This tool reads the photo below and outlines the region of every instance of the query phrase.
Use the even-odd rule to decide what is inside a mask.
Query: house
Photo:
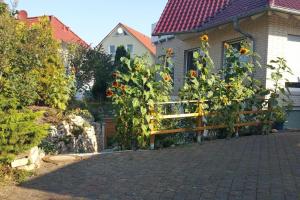
[[[118,47],[123,45],[127,50],[130,53],[131,57],[138,56],[142,56],[147,55],[151,64],[154,64],[155,62],[156,49],[155,45],[151,42],[151,38],[139,32],[128,26],[121,23],[120,23],[100,42],[101,43],[97,46],[102,45],[106,53],[111,54],[113,58],[114,58],[117,48]]]
[[[258,53],[261,57],[260,63],[263,65],[269,64],[271,60],[280,57],[284,57],[287,61],[288,65],[292,68],[294,75],[286,76],[290,82],[285,84],[290,87],[292,92],[290,96],[294,102],[294,109],[296,118],[300,118],[300,91],[299,87],[300,77],[300,59],[299,55],[300,49],[300,0],[203,0],[169,0],[153,32],[153,36],[156,36],[157,57],[164,55],[164,48],[174,48],[174,56],[173,60],[174,66],[175,90],[178,90],[183,85],[185,73],[194,67],[193,57],[193,53],[197,48],[199,44],[199,36],[205,34],[209,34],[210,50],[211,56],[215,63],[216,68],[220,69],[223,64],[225,42],[239,48],[239,43],[243,40],[248,40],[254,51]],[[255,75],[268,88],[272,87],[272,83],[269,79],[270,75],[270,71],[264,68],[258,68]],[[166,35],[173,36],[173,38],[160,40],[160,36]],[[299,121],[296,125],[299,127]]]
[[[23,21],[29,25],[31,25],[38,22],[39,18],[41,17],[45,17],[49,18],[50,23],[53,31],[53,35],[55,39],[59,40],[62,44],[64,48],[66,44],[73,43],[86,47],[90,46],[82,39],[76,34],[66,25],[59,20],[59,19],[52,15],[48,16],[46,16],[28,17],[28,13],[24,10],[19,10],[18,13],[17,19]]]

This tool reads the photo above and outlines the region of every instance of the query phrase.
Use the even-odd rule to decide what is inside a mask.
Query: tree
[[[96,48],[94,52],[95,53],[98,60],[97,66],[95,72],[94,80],[95,80],[92,90],[93,97],[96,99],[103,99],[106,97],[105,94],[106,90],[113,79],[112,75],[114,71],[114,69],[111,56],[105,53],[102,47],[101,46],[97,48]]]
[[[34,105],[43,105],[58,108],[64,110],[72,93],[73,83],[73,79],[72,75],[67,75],[65,67],[62,60],[60,43],[54,39],[50,23],[47,17],[42,18],[36,23],[30,26],[23,22],[16,20],[10,12],[5,4],[1,3],[0,6],[0,77],[0,91],[6,98],[16,98],[23,106]]]
[[[122,45],[118,47],[116,51],[115,59],[114,60],[114,64],[115,68],[121,72],[126,72],[127,68],[128,67],[124,66],[124,63],[121,62],[121,58],[124,57],[128,59],[130,59],[130,53],[128,52],[127,51],[123,45]]]
[[[97,99],[102,99],[105,97],[105,93],[107,86],[112,80],[112,74],[114,70],[112,60],[110,55],[105,53],[102,47],[103,46],[99,46],[94,48],[88,48],[74,45],[70,45],[69,50],[70,48],[71,54],[70,63],[75,69],[76,84],[76,88],[77,92],[83,93],[87,91],[91,91],[94,98]]]

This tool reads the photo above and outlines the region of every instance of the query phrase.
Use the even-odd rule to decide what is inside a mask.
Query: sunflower
[[[112,97],[113,95],[113,91],[109,88],[106,92],[106,96],[108,97]]]
[[[200,38],[201,41],[208,42],[209,38],[208,35],[204,34],[206,35],[202,35]]]
[[[115,80],[112,84],[113,87],[118,88],[119,87],[119,83],[116,81]]]
[[[194,70],[190,70],[190,76],[193,78],[197,77],[197,72]]]
[[[118,78],[119,74],[118,72],[115,72],[112,74],[113,78]]]
[[[171,76],[170,75],[166,75],[163,77],[166,82],[168,82],[172,80]]]
[[[166,52],[166,54],[169,58],[170,57],[172,56],[174,52],[172,48],[168,48]]]
[[[121,85],[121,90],[124,91],[126,90],[126,85],[121,84],[123,85]]]
[[[249,50],[246,48],[241,48],[240,51],[241,54],[244,55],[249,53]]]
[[[227,49],[229,49],[230,45],[229,44],[225,42],[224,44],[224,48]]]

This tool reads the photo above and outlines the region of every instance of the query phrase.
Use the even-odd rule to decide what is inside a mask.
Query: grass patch
[[[34,172],[29,172],[24,170],[12,169],[10,166],[6,165],[1,165],[0,163],[0,186],[14,184],[18,184],[24,182],[34,175]]]

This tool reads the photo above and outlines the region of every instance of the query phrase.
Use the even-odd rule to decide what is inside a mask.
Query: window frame
[[[126,47],[128,53],[129,51],[130,55],[133,55],[134,47],[134,45],[132,44],[127,44]],[[131,46],[132,48],[130,52],[128,47]]]
[[[115,56],[116,52],[116,45],[109,45],[109,54],[111,54],[113,56]],[[114,47],[114,52],[112,54],[111,48],[112,47]]]
[[[188,49],[184,51],[184,70],[185,74],[188,73],[188,53],[193,52],[193,53],[198,50],[200,50],[200,49],[199,47],[195,47],[197,48]],[[198,72],[197,65],[196,67],[196,71]],[[194,58],[193,61],[195,64]]]

